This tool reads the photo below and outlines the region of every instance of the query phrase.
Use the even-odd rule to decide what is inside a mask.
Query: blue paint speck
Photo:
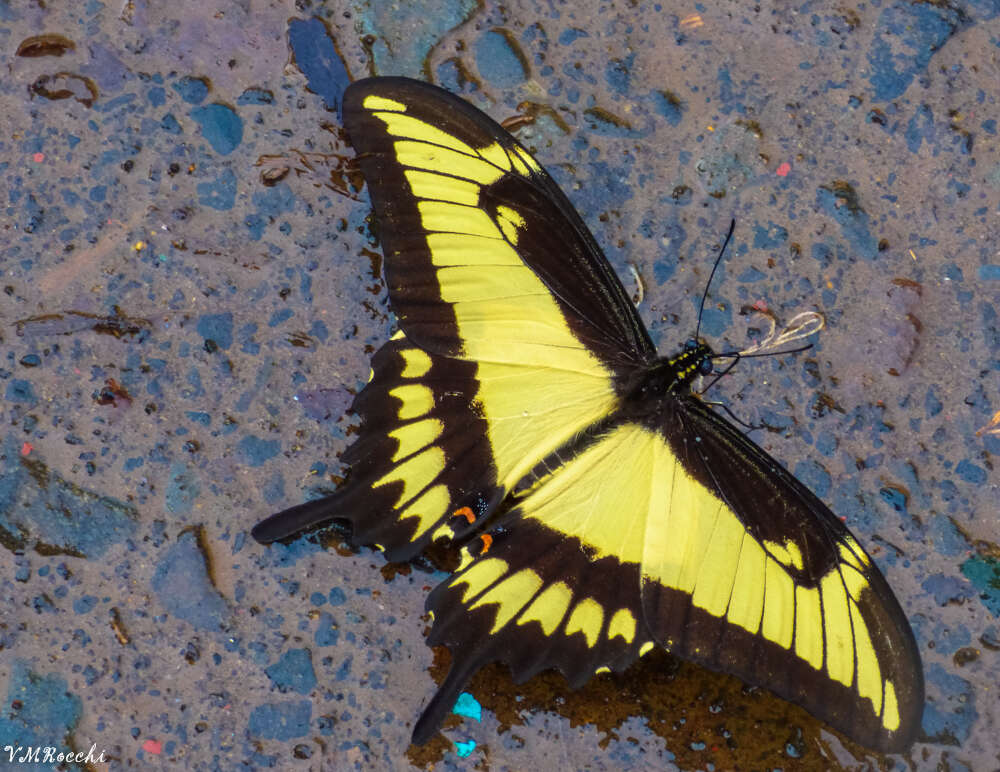
[[[303,648],[289,650],[275,663],[264,670],[266,674],[281,692],[295,691],[303,695],[308,695],[316,685],[317,681],[309,650]]]
[[[161,604],[168,612],[201,630],[219,630],[227,625],[230,613],[229,605],[212,584],[208,575],[206,561],[199,545],[196,533],[190,530],[181,534],[174,545],[168,549],[158,562],[151,584]]]
[[[185,102],[192,104],[200,104],[207,96],[209,92],[209,86],[206,80],[196,77],[186,76],[174,83],[173,87]]]
[[[261,738],[285,741],[304,736],[308,733],[311,716],[311,703],[308,699],[299,701],[278,703],[266,703],[255,708],[250,715],[247,730],[250,735]]]
[[[254,435],[248,435],[241,440],[238,445],[238,450],[243,460],[247,465],[256,467],[261,466],[280,452],[280,443],[276,440],[265,440]]]
[[[203,182],[196,185],[200,204],[221,211],[228,211],[234,207],[237,189],[237,179],[235,173],[230,169],[224,169],[214,181]]]
[[[322,98],[327,109],[340,112],[343,92],[351,79],[326,26],[321,19],[314,17],[308,20],[294,19],[288,23],[288,41],[299,70],[306,76],[308,89]]]
[[[870,80],[876,100],[887,101],[895,99],[904,93],[916,76],[925,71],[933,53],[942,47],[956,30],[959,23],[959,12],[942,5],[927,3],[897,2],[883,10],[879,17],[868,59],[872,73]]]
[[[33,404],[37,402],[37,397],[30,382],[26,380],[19,379],[15,379],[8,384],[5,393],[5,399],[11,402]]]
[[[237,148],[242,141],[243,133],[243,123],[239,116],[228,106],[220,103],[215,103],[191,110],[190,116],[201,126],[202,134],[216,152],[222,155],[227,155]]]
[[[206,340],[212,340],[219,349],[228,350],[233,344],[233,315],[229,312],[219,314],[209,314],[201,316],[197,322],[196,328],[199,335]]]
[[[527,70],[519,52],[503,30],[495,29],[484,32],[477,41],[475,47],[476,64],[480,73],[494,86],[502,88],[511,88],[523,82],[527,76]]]
[[[476,742],[472,739],[467,741],[460,741],[455,744],[457,755],[461,758],[467,758],[472,753],[476,746]]]

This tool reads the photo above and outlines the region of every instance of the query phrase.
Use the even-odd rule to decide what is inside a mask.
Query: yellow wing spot
[[[443,451],[435,446],[430,446],[422,452],[411,457],[394,467],[386,474],[373,483],[372,487],[375,488],[397,482],[403,482],[402,494],[396,500],[395,505],[408,502],[422,490],[432,483],[445,466],[445,459]]]
[[[539,622],[545,635],[551,635],[557,628],[565,616],[572,598],[572,591],[564,582],[556,582],[547,587],[518,618],[518,624],[522,625],[535,621]]]
[[[446,525],[440,525],[434,532],[432,536],[432,541],[436,541],[440,539],[453,539],[455,535],[454,529]]]
[[[823,665],[823,632],[824,626],[819,589],[796,586],[795,591],[795,651],[798,656],[810,664],[814,669],[819,670]]]
[[[594,671],[595,675],[605,674],[611,672],[610,668],[606,666],[601,666]]]
[[[438,484],[430,488],[406,506],[399,516],[400,520],[409,519],[414,517],[418,518],[419,522],[416,530],[411,538],[415,540],[420,537],[439,520],[450,504],[450,493],[445,485]]]
[[[607,636],[610,641],[619,636],[623,638],[627,644],[631,644],[634,638],[636,627],[636,619],[630,610],[626,608],[619,608],[612,617],[608,626]]]
[[[400,400],[402,404],[397,414],[399,419],[406,420],[427,414],[434,407],[434,396],[432,390],[420,384],[404,384],[389,391],[390,396]]]
[[[460,573],[466,569],[474,561],[477,556],[471,553],[467,547],[463,547],[459,552],[459,564],[456,570],[456,574]]]
[[[762,622],[762,632],[765,638],[787,649],[791,646],[793,633],[794,613],[794,585],[792,579],[776,561],[768,558],[765,568],[765,583],[764,612]]]
[[[841,560],[859,571],[863,572],[868,564],[867,555],[849,534],[843,538],[843,543],[839,545],[839,551]]]
[[[880,715],[882,706],[883,688],[878,660],[866,625],[860,611],[853,601],[849,601],[850,612],[853,625],[853,633],[857,662],[856,674],[858,695],[871,699],[875,715]]]
[[[885,681],[884,707],[882,717],[882,723],[884,727],[890,731],[895,731],[899,728],[900,720],[897,697],[895,691],[892,681]]]
[[[508,563],[498,558],[488,558],[474,564],[465,572],[458,575],[450,581],[450,587],[456,587],[461,584],[466,584],[467,586],[462,598],[462,604],[479,595],[501,578],[509,569]]]
[[[868,587],[868,582],[862,573],[851,565],[843,565],[841,571],[843,582],[850,596],[856,601],[860,599],[861,592]]]
[[[486,147],[478,150],[478,155],[491,164],[505,172],[511,171],[511,162],[507,151],[500,144],[496,142]]]
[[[801,572],[804,565],[800,548],[794,541],[786,540],[782,545],[772,541],[765,541],[763,545],[765,550],[776,560],[782,565],[786,567],[793,567]]]
[[[470,611],[483,606],[497,604],[498,606],[491,634],[494,634],[505,626],[529,601],[538,591],[543,583],[539,575],[530,569],[523,569],[498,583],[485,593],[470,607]]]
[[[503,234],[512,245],[516,246],[519,238],[519,229],[525,227],[525,219],[515,210],[506,206],[498,206],[497,211],[498,218],[497,224]]]
[[[582,632],[587,642],[588,647],[593,647],[598,639],[603,621],[604,614],[602,606],[595,599],[587,597],[576,604],[566,625],[565,634],[568,637],[578,632]]]
[[[826,664],[827,672],[830,678],[849,687],[853,684],[854,666],[854,646],[848,597],[839,573],[835,568],[822,578],[820,584],[824,617]]]
[[[746,533],[742,543],[739,554],[736,575],[733,581],[733,589],[726,615],[730,623],[740,626],[752,634],[756,634],[760,628],[764,605],[765,576],[766,554],[757,541]]]
[[[514,149],[509,155],[514,171],[518,174],[525,177],[529,177],[532,173],[526,163],[523,161],[522,154],[518,149]]]
[[[513,150],[515,154],[531,172],[541,172],[541,167],[538,163],[529,153],[518,147]]]
[[[640,646],[639,655],[640,657],[644,656],[648,653],[654,648],[655,644],[651,641],[648,641]]]
[[[363,101],[363,105],[366,109],[374,111],[377,110],[384,110],[402,112],[406,111],[406,105],[395,100],[379,96],[373,94],[366,97]]]
[[[388,433],[388,436],[396,440],[398,444],[397,448],[391,460],[394,464],[432,444],[443,433],[443,424],[435,419],[424,419],[413,423],[404,425]]]

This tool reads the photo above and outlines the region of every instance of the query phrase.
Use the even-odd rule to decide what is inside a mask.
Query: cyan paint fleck
[[[191,110],[190,116],[200,125],[202,134],[216,152],[222,155],[227,155],[237,148],[242,141],[243,133],[243,123],[239,116],[228,106],[220,103],[214,103]]]
[[[192,625],[196,630],[218,631],[227,625],[230,617],[229,604],[212,584],[208,574],[206,560],[198,542],[197,535],[192,529],[179,535],[176,543],[167,550],[158,562],[151,584],[161,604],[168,612]]]
[[[476,742],[473,740],[469,740],[465,741],[460,741],[455,744],[457,755],[461,758],[466,758],[472,753],[476,746]]]
[[[462,692],[457,699],[453,709],[454,713],[461,716],[471,718],[478,722],[481,721],[482,711],[481,706],[475,698],[469,692]]]
[[[1000,562],[996,558],[975,556],[961,564],[962,573],[980,593],[980,599],[989,611],[996,617],[1000,617]]]

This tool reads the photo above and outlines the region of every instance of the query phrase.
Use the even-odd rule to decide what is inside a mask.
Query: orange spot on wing
[[[454,511],[452,517],[465,517],[470,524],[474,523],[476,517],[471,508],[467,507],[462,507]]]
[[[492,545],[493,539],[491,535],[487,534],[482,534],[480,537],[483,543],[483,548],[480,554],[484,554],[489,551]]]

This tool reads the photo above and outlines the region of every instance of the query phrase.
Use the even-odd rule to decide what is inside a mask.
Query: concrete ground
[[[994,1],[932,2],[697,4],[675,2],[549,3],[210,0],[200,3],[0,1],[0,40],[8,66],[0,85],[0,170],[4,179],[0,269],[0,544],[0,767],[23,768],[4,746],[45,747],[84,755],[70,768],[217,769],[843,769],[991,770],[1000,768],[1000,529],[997,518],[1000,387],[1000,149],[997,141],[1000,11]],[[335,107],[348,73],[422,76],[464,95],[498,119],[533,116],[515,132],[566,190],[631,292],[654,339],[668,353],[690,336],[715,246],[735,216],[737,235],[715,284],[701,332],[718,347],[743,344],[767,307],[782,323],[804,309],[822,312],[828,322],[809,353],[743,362],[716,392],[740,418],[769,427],[752,435],[841,515],[886,574],[914,628],[926,670],[927,702],[920,741],[905,757],[881,758],[850,743],[803,712],[762,691],[665,657],[645,659],[621,678],[600,677],[577,693],[549,674],[516,687],[499,667],[477,675],[445,733],[423,748],[407,748],[412,725],[445,666],[425,644],[424,598],[445,575],[426,566],[389,566],[371,549],[349,550],[333,535],[263,548],[248,537],[255,521],[335,483],[355,421],[343,414],[368,374],[368,358],[393,332],[366,192],[345,163],[353,154],[340,133]]]

